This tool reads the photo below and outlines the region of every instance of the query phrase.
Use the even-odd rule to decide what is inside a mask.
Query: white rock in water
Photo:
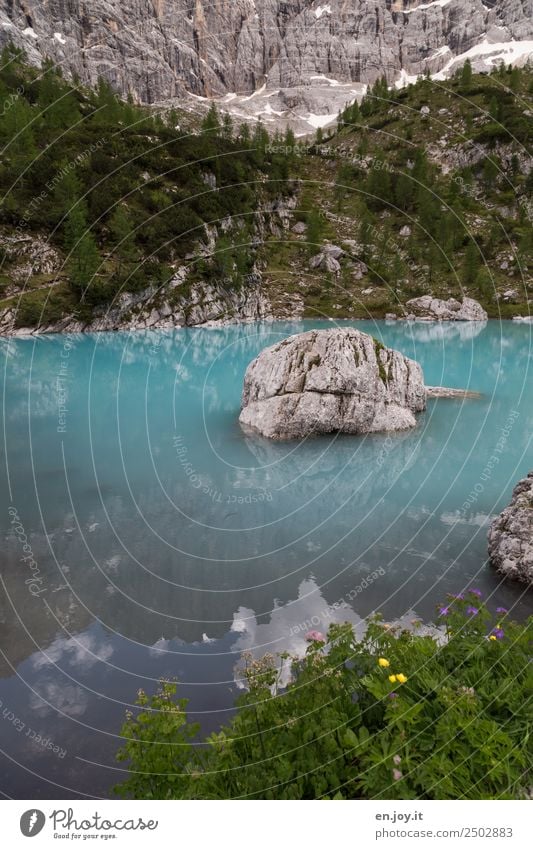
[[[446,301],[429,295],[425,295],[408,301],[406,305],[409,311],[419,318],[423,318],[427,320],[454,321],[486,321],[488,317],[487,313],[478,302],[470,298],[464,298],[462,303],[452,297]]]
[[[529,475],[518,483],[513,492],[511,503],[492,523],[489,533],[489,554],[492,564],[504,575],[509,578],[533,584],[533,470]]]
[[[422,370],[419,364],[397,352],[386,348],[371,336],[352,328],[337,328],[329,330],[314,330],[290,337],[263,351],[249,366],[245,375],[240,422],[245,429],[251,429],[269,438],[280,440],[305,437],[312,434],[339,432],[354,434],[403,430],[416,426],[415,413],[426,409],[426,393]]]

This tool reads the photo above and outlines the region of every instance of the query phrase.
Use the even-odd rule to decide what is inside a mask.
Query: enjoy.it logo
[[[45,824],[46,818],[43,812],[37,809],[31,809],[22,814],[20,821],[20,828],[23,835],[27,837],[33,837],[40,833]]]

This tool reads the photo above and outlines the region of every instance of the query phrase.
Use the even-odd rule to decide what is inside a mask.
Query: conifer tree
[[[115,209],[109,221],[109,228],[112,238],[112,242],[113,252],[118,261],[118,274],[120,275],[123,269],[123,265],[132,262],[135,258],[136,254],[131,221],[124,207],[119,204]]]
[[[66,219],[70,210],[78,199],[81,191],[81,185],[76,172],[69,168],[69,162],[64,159],[59,163],[58,174],[62,178],[55,180],[50,206],[50,214],[53,221],[59,223],[62,219]]]
[[[223,117],[222,126],[222,135],[225,139],[230,140],[233,138],[233,121],[231,115],[228,113],[224,113]]]
[[[469,89],[472,83],[473,74],[472,65],[470,59],[467,59],[464,64],[461,71],[460,76],[460,85],[461,89],[465,90]]]
[[[463,284],[469,286],[473,285],[476,281],[481,262],[480,253],[477,244],[472,240],[470,240],[467,246],[464,257],[462,279]]]
[[[214,101],[212,102],[208,111],[202,123],[202,131],[211,135],[216,135],[220,130],[220,120],[218,110]]]
[[[250,146],[251,137],[250,132],[250,128],[246,122],[241,124],[239,131],[239,142],[244,149]]]
[[[65,247],[68,252],[67,267],[70,285],[79,296],[83,298],[88,288],[93,281],[96,272],[100,264],[100,258],[95,239],[88,227],[85,212],[82,205],[78,203],[69,212],[65,229]]]
[[[118,122],[120,115],[120,108],[116,97],[109,82],[104,77],[99,77],[96,91],[95,104],[94,122],[99,125],[112,125]]]

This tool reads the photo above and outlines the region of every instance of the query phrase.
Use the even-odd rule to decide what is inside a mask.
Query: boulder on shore
[[[533,584],[533,471],[516,485],[509,505],[492,523],[489,533],[489,554],[492,564],[504,575],[509,578]]]
[[[437,321],[486,321],[489,317],[483,307],[476,300],[464,297],[462,303],[456,299],[441,300],[430,295],[425,295],[408,301],[406,307],[409,313],[413,314],[416,318]]]
[[[415,413],[425,410],[426,394],[422,370],[418,363],[393,350],[386,348],[371,336],[352,328],[336,328],[329,330],[315,330],[292,336],[261,352],[247,369],[242,397],[241,425],[271,439],[284,440],[334,432],[356,434],[404,430],[416,426]]]

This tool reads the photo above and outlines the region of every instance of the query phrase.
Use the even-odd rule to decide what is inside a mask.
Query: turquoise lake
[[[478,586],[491,606],[504,605],[520,620],[533,611],[531,592],[502,580],[486,561],[489,520],[508,503],[514,484],[533,467],[533,325],[519,323],[455,324],[341,322],[368,332],[422,364],[427,384],[469,389],[482,393],[481,399],[430,401],[415,430],[391,435],[321,437],[298,443],[274,443],[242,433],[237,421],[245,367],[265,347],[292,333],[333,323],[305,321],[167,331],[44,337],[1,341],[3,418],[1,513],[3,518],[0,683],[1,775],[13,798],[105,797],[121,776],[115,759],[122,719],[140,687],[153,692],[160,677],[179,678],[193,717],[208,733],[227,718],[238,690],[234,668],[244,648],[256,653],[304,650],[309,627],[325,631],[331,622],[349,620],[356,626],[368,613],[379,612],[388,620],[433,622],[436,604],[450,593]]]

